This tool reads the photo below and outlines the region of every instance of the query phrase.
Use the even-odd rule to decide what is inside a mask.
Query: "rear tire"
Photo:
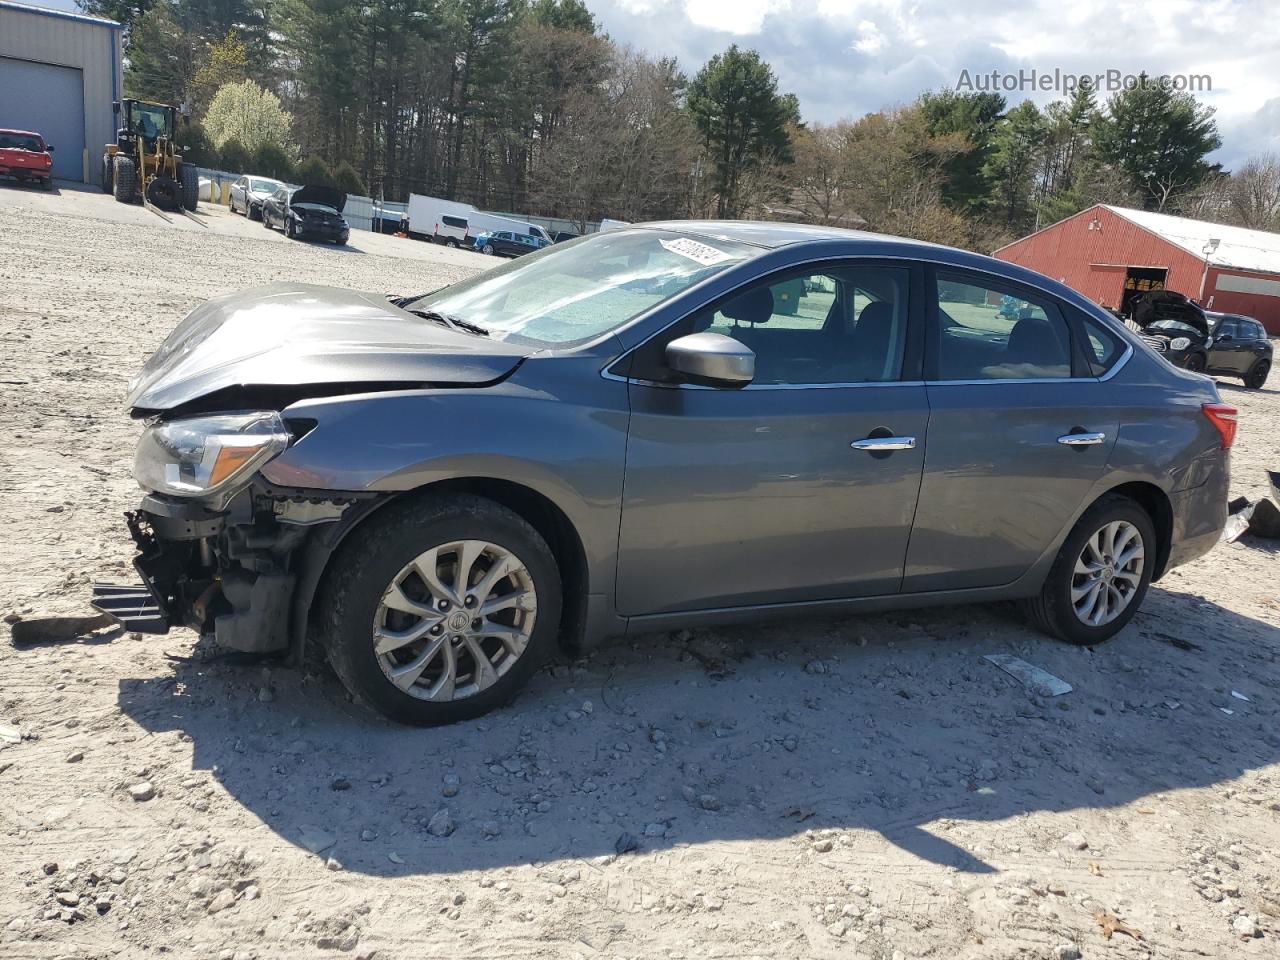
[[[1090,646],[1108,640],[1122,629],[1136,613],[1146,595],[1157,558],[1158,543],[1151,518],[1138,503],[1122,495],[1110,494],[1101,498],[1083,514],[1063,544],[1038,596],[1024,601],[1024,611],[1033,625],[1044,633],[1073,644]],[[1131,531],[1141,552],[1139,569],[1134,569],[1132,561],[1125,565],[1101,563],[1096,577],[1080,572],[1083,566],[1092,567],[1090,542],[1117,523],[1120,530]],[[1106,591],[1114,589],[1124,601],[1114,616],[1093,625],[1078,608],[1089,603],[1089,584],[1101,580],[1102,602],[1111,602]],[[1100,559],[1123,562],[1126,553],[1136,542],[1127,540],[1117,556]],[[1108,565],[1114,570],[1106,574]]]
[[[335,556],[322,586],[316,613],[330,663],[351,694],[389,719],[408,724],[434,726],[478,717],[508,702],[552,653],[560,622],[561,584],[556,563],[545,541],[529,523],[506,507],[481,497],[465,495],[420,500],[389,506],[354,531]],[[453,548],[483,543],[486,553],[472,553],[468,582],[487,592],[476,601],[481,609],[491,597],[522,596],[521,604],[478,618],[476,606],[465,612],[454,603],[440,613],[436,590],[414,572],[424,567],[437,574],[436,584],[452,590],[463,555]],[[403,613],[383,601],[394,596],[422,607],[445,628],[441,634],[418,633],[413,641],[377,653],[375,630],[401,634],[420,630],[429,621],[419,612]],[[520,639],[453,639],[451,620],[460,613],[483,625],[478,630],[502,627],[512,636],[523,631]],[[484,587],[480,582],[497,567],[499,554],[511,559],[513,573]],[[402,687],[391,679],[391,671],[411,669],[414,664],[426,664]],[[481,670],[476,650],[495,659]],[[438,690],[439,700],[424,699]]]
[[[1271,364],[1269,360],[1259,360],[1243,379],[1244,384],[1249,388],[1254,389],[1261,389],[1265,384],[1268,377]]]
[[[113,195],[118,202],[131,203],[135,200],[137,193],[137,176],[134,161],[127,157],[118,155],[114,158],[113,169]]]

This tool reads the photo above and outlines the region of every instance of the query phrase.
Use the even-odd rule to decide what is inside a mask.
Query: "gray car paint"
[[[381,296],[306,284],[278,283],[211,299],[197,307],[172,333],[131,384],[126,405],[150,411],[167,410],[226,387],[316,385],[371,381],[388,383],[472,385],[496,381],[510,372],[527,353],[526,349],[464,334],[405,312]]]
[[[1026,596],[1037,592],[1060,543],[1089,502],[1120,483],[1143,482],[1172,497],[1175,561],[1209,550],[1225,518],[1226,456],[1199,405],[1218,399],[1212,381],[1169,367],[1114,319],[1062,284],[1012,265],[956,250],[876,235],[787,225],[674,223],[654,225],[695,235],[770,244],[758,256],[715,275],[613,332],[575,349],[532,353],[436,328],[385,351],[390,309],[341,291],[307,288],[320,345],[280,336],[259,356],[198,370],[172,384],[162,362],[134,396],[162,409],[217,383],[258,381],[272,373],[292,384],[314,375],[331,384],[356,378],[460,385],[298,401],[284,413],[316,421],[314,430],[262,471],[274,484],[323,490],[405,492],[447,479],[484,478],[527,487],[560,508],[583,543],[592,640],[630,625],[640,629],[756,616]],[[1124,366],[1107,381],[889,386],[735,392],[631,383],[609,370],[619,357],[706,302],[775,270],[849,256],[966,266],[1025,284],[1088,313],[1132,348]],[[920,438],[918,449],[875,460],[849,450],[848,442],[890,419]],[[1058,447],[1056,437],[1079,425],[1115,436],[1103,449]],[[325,334],[325,311],[347,319],[348,339]],[[364,318],[374,332],[368,356],[355,337]],[[767,425],[780,442],[773,448],[754,428]],[[252,293],[231,313],[254,313]],[[467,372],[445,377],[456,364]]]

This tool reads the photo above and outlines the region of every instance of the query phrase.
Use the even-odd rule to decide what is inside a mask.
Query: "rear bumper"
[[[43,180],[51,177],[51,168],[10,167],[0,163],[0,177],[9,177],[20,180],[35,179]]]
[[[1227,451],[1215,451],[1198,459],[1207,462],[1202,465],[1205,480],[1196,486],[1170,495],[1173,524],[1169,555],[1165,570],[1190,562],[1211,551],[1220,540],[1228,515],[1229,458]]]

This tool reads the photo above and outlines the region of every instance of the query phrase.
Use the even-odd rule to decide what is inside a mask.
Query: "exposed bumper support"
[[[126,630],[144,633],[161,634],[167,633],[169,626],[168,617],[152,590],[146,585],[121,586],[95,583],[92,588],[91,606],[117,620]]]

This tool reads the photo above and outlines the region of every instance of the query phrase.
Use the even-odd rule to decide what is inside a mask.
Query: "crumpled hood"
[[[316,185],[306,185],[294,191],[290,196],[290,204],[297,204],[308,203],[331,207],[339,213],[343,211],[347,198],[347,193],[331,187]]]
[[[361,383],[457,386],[481,385],[503,379],[529,351],[497,341],[456,331],[400,310],[381,296],[315,285],[278,283],[212,299],[198,306],[183,320],[130,383],[127,406],[141,412],[162,412],[226,388],[320,386],[346,393]]]

